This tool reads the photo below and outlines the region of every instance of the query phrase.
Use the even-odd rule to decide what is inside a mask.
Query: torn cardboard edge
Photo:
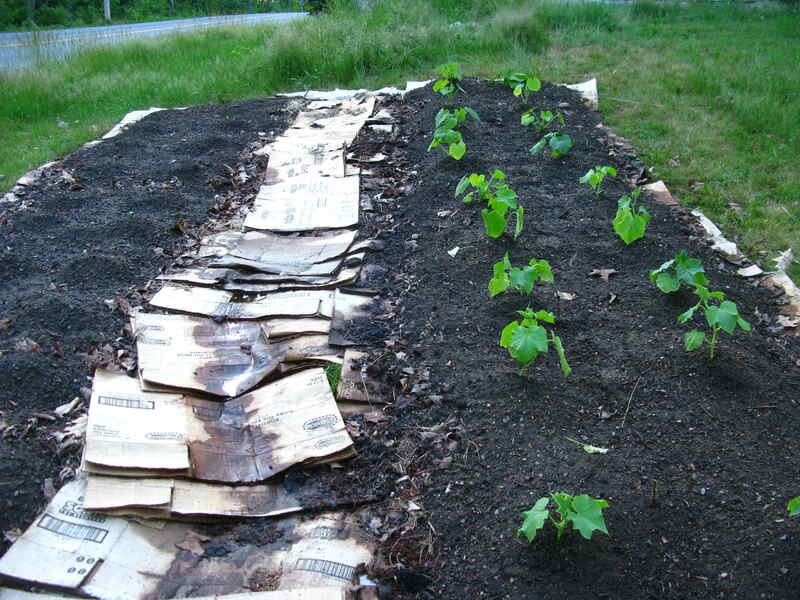
[[[160,527],[147,526],[109,515],[86,510],[83,501],[86,489],[86,479],[80,478],[63,486],[34,522],[0,559],[0,573],[15,580],[53,587],[104,600],[125,600],[148,597],[175,597],[179,589],[191,583],[192,596],[223,597],[227,594],[244,594],[245,598],[252,597],[248,582],[265,577],[280,591],[293,590],[288,596],[266,596],[271,600],[299,600],[308,589],[334,587],[349,593],[358,583],[358,565],[375,563],[376,540],[365,532],[356,514],[324,513],[307,520],[288,517],[274,522],[279,541],[257,545],[241,545],[237,552],[218,557],[206,555],[204,545],[211,539],[184,523],[169,522]],[[307,598],[325,598],[315,595]]]
[[[137,474],[151,472],[155,476],[185,476],[204,481],[232,483],[250,483],[264,481],[296,465],[340,460],[354,454],[353,445],[322,368],[302,370],[232,400],[221,402],[184,395],[142,391],[134,378],[98,370],[94,379],[83,460],[90,472],[93,466],[125,476],[125,469],[135,469]],[[147,506],[160,506],[175,498],[174,491],[143,485],[139,490]],[[296,505],[290,502],[279,505],[280,511]],[[187,512],[176,507],[176,512]]]
[[[780,308],[781,315],[776,316],[776,323],[788,329],[793,329],[795,335],[800,334],[800,290],[786,272],[793,259],[793,252],[789,249],[775,257],[776,271],[767,273],[756,263],[738,268],[736,272],[740,277],[749,278],[765,275],[759,283],[780,292],[786,300]],[[712,248],[724,259],[733,264],[740,265],[751,260],[741,252],[736,244],[724,237],[719,227],[698,209],[694,209],[690,213]],[[644,190],[653,194],[657,202],[674,209],[680,205],[671,195],[663,181],[658,181],[642,186]]]

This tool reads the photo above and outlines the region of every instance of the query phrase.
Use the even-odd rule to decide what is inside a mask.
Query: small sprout
[[[441,94],[451,100],[457,89],[463,91],[460,87],[457,82],[463,79],[459,65],[453,62],[449,62],[436,67],[436,71],[442,76],[442,79],[436,80],[433,85],[433,90]]]
[[[792,499],[788,502],[787,509],[790,517],[800,515],[800,495]]]
[[[523,319],[516,321],[512,321],[503,328],[500,339],[500,346],[506,348],[511,356],[520,364],[519,374],[523,373],[541,353],[548,353],[550,343],[556,350],[564,376],[568,376],[572,371],[566,359],[563,346],[559,337],[553,331],[548,338],[548,331],[540,322],[555,324],[555,318],[553,314],[544,310],[534,311],[529,307],[522,311],[516,311]]]
[[[631,196],[625,195],[621,196],[618,201],[618,207],[616,215],[613,221],[613,229],[622,240],[628,245],[635,241],[644,237],[647,225],[651,219],[651,215],[644,206],[636,204],[642,189],[637,188],[632,192]]]
[[[606,176],[616,176],[617,172],[615,168],[610,166],[596,166],[589,170],[583,177],[579,178],[579,183],[586,183],[591,186],[597,196],[599,196],[601,192],[601,187]]]
[[[725,294],[720,291],[709,291],[704,285],[696,285],[693,293],[699,297],[698,303],[677,317],[678,323],[685,323],[692,318],[697,310],[704,312],[706,320],[712,331],[710,338],[707,334],[695,329],[688,332],[684,335],[684,345],[687,352],[692,351],[707,343],[709,347],[709,358],[713,360],[716,348],[718,333],[724,331],[732,336],[737,327],[747,332],[751,331],[751,325],[739,315],[737,306],[734,302],[725,300]],[[714,300],[719,301],[718,305],[714,304]]]
[[[515,223],[514,238],[518,237],[524,228],[524,207],[519,204],[517,195],[511,186],[502,182],[507,178],[501,170],[495,170],[488,178],[484,175],[475,174],[465,175],[458,183],[455,192],[456,198],[466,192],[469,187],[473,189],[464,195],[463,202],[469,203],[479,199],[484,201],[488,205],[481,212],[487,235],[492,238],[500,237],[504,231],[509,221],[508,211],[511,210],[515,216]]]
[[[579,531],[584,539],[591,539],[594,530],[608,534],[602,511],[609,506],[607,500],[593,498],[586,494],[575,496],[561,492],[557,492],[541,498],[527,511],[523,512],[523,524],[517,531],[517,536],[524,535],[531,544],[539,531],[549,520],[556,529],[556,538],[559,542],[562,535],[569,524]],[[560,520],[556,520],[548,507],[551,498],[555,501]]]
[[[649,279],[654,282],[663,293],[670,293],[676,291],[682,287],[707,286],[709,282],[706,278],[704,268],[700,260],[689,257],[685,251],[681,251],[672,259],[664,263],[658,268],[649,272]]]
[[[503,80],[503,84],[512,89],[514,97],[521,97],[523,103],[527,103],[530,92],[535,92],[541,90],[541,82],[538,78],[523,72],[508,71],[500,74]]]
[[[529,152],[535,154],[541,151],[549,145],[551,157],[557,158],[568,153],[573,145],[571,137],[566,134],[560,134],[555,132],[551,132],[543,136],[534,146],[530,148]]]
[[[555,113],[545,110],[540,111],[538,117],[536,113],[536,109],[530,109],[522,113],[521,118],[521,125],[526,126],[533,125],[539,132],[543,132],[552,124],[554,120],[559,122],[563,126],[565,123],[562,113]]]
[[[447,109],[440,109],[435,118],[435,127],[432,140],[427,151],[442,145],[447,146],[447,153],[456,160],[460,160],[466,152],[467,148],[466,144],[463,140],[462,134],[456,128],[465,122],[468,116],[476,120],[480,120],[476,112],[472,109],[468,107],[463,107],[452,111]]]
[[[494,297],[510,288],[517,290],[520,294],[527,295],[531,294],[537,281],[548,282],[553,282],[553,274],[548,261],[544,260],[531,259],[528,265],[521,268],[511,266],[507,251],[502,260],[497,262],[493,266],[493,276],[488,285],[490,297]]]
[[[567,437],[566,438],[567,440],[581,446],[584,452],[591,454],[604,454],[608,453],[608,449],[587,444],[585,444],[577,440]]]

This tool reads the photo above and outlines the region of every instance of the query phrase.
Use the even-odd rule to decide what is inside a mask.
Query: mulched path
[[[527,153],[537,137],[518,123],[523,105],[499,84],[467,81],[457,101],[473,107],[482,119],[463,128],[469,151],[460,162],[427,149],[435,113],[445,101],[427,87],[386,105],[400,118],[392,136],[366,129],[351,149],[359,158],[382,152],[390,158],[362,176],[362,194],[371,204],[360,229],[385,241],[385,251],[372,255],[367,286],[380,290],[383,312],[350,332],[373,345],[370,374],[393,387],[390,420],[363,424],[365,434],[356,441],[361,455],[348,465],[344,495],[375,497],[373,528],[383,541],[382,596],[396,598],[793,598],[797,597],[800,522],[784,518],[787,499],[799,493],[794,446],[800,429],[798,343],[773,327],[774,297],[740,277],[701,242],[685,216],[642,196],[653,216],[646,238],[627,248],[610,230],[617,197],[631,189],[623,176],[607,182],[600,199],[576,180],[593,165],[614,165],[630,179],[642,174],[634,155],[614,144],[574,92],[549,85],[531,98],[537,107],[562,111],[576,147],[562,159]],[[11,326],[0,330],[0,412],[9,426],[0,442],[1,531],[26,527],[78,462],[78,447],[61,452],[51,434],[64,424],[36,416],[70,400],[89,385],[87,364],[110,359],[100,348],[109,343],[116,358],[133,352],[124,334],[126,302],[141,303],[148,282],[178,255],[200,224],[252,199],[257,183],[237,184],[238,166],[259,170],[251,149],[282,130],[293,117],[288,100],[269,100],[156,113],[109,142],[73,153],[26,192],[29,210],[1,212],[0,314]],[[692,302],[687,294],[663,295],[645,275],[683,248],[702,259],[713,288],[725,291],[755,328],[751,334],[722,335],[717,358],[684,353],[676,316]],[[515,537],[521,513],[551,490],[608,498],[608,536],[596,533],[590,542],[571,532],[557,545],[552,528],[530,545]],[[454,200],[453,191],[462,174],[502,169],[526,206],[526,227],[518,240],[485,237],[478,206]],[[528,304],[552,311],[574,373],[565,379],[553,354],[543,357],[523,376],[498,342],[500,329]],[[490,300],[486,288],[492,267],[507,249],[514,265],[543,257],[554,267],[555,283],[539,286],[529,299],[507,293]],[[253,523],[211,527],[208,532],[233,540],[262,538],[271,526]],[[610,449],[607,455],[588,455],[566,436]],[[589,275],[595,269],[616,269],[608,281]],[[555,291],[575,293],[575,300],[559,300]],[[105,301],[123,297],[112,311]]]

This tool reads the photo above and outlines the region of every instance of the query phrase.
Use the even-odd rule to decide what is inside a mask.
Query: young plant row
[[[711,291],[701,262],[682,252],[649,273],[649,277],[662,292],[672,293],[684,288],[690,290],[697,299],[696,303],[676,318],[679,323],[685,323],[702,312],[711,334],[693,328],[683,336],[685,351],[692,351],[707,345],[710,360],[714,358],[720,331],[733,335],[737,328],[750,332],[752,326],[739,315],[737,306],[720,291]],[[607,500],[559,492],[540,498],[523,516],[523,522],[516,534],[525,536],[530,543],[548,521],[555,527],[557,541],[570,523],[587,540],[595,530],[608,534],[602,512],[608,505]],[[514,217],[513,238],[517,238],[524,229],[524,209],[516,192],[506,181],[506,174],[497,169],[489,175],[473,173],[463,176],[456,186],[455,195],[466,203],[479,202],[486,204],[481,213],[486,234],[491,238],[498,238],[504,234],[510,221]],[[551,346],[556,351],[564,377],[571,373],[562,342],[551,326],[555,325],[556,315],[543,309],[535,311],[530,305],[516,312],[519,317],[502,328],[499,343],[519,365],[520,375],[542,354],[547,354]],[[479,122],[479,116],[470,107],[452,108],[452,101],[462,76],[458,64],[448,63],[437,68],[442,77],[434,83],[434,89],[449,99],[452,109],[442,108],[436,116],[433,137],[428,150],[443,146],[449,156],[459,161],[468,149],[458,128],[470,117]],[[530,296],[538,282],[553,282],[554,276],[549,261],[533,258],[523,267],[513,267],[507,251],[501,260],[494,264],[488,286],[490,298],[512,289],[525,296]],[[568,153],[573,146],[571,136],[549,129],[565,125],[564,115],[528,107],[521,115],[521,125],[534,128],[542,137],[529,150],[533,155],[547,148],[554,159]],[[644,237],[652,215],[638,202],[641,188],[619,197],[611,228],[627,246]],[[510,71],[502,75],[502,80],[526,105],[531,93],[541,90],[541,80],[526,73]],[[594,166],[578,182],[589,185],[597,197],[601,196],[603,183],[607,177],[617,177],[616,168],[609,166]],[[790,501],[787,509],[791,516],[800,514],[800,495]],[[555,501],[558,520],[548,509],[551,499]]]

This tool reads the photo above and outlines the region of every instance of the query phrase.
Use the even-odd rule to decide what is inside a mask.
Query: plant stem
[[[709,358],[712,359],[714,358],[716,343],[718,332],[720,328],[717,326],[712,326],[712,337],[709,343],[709,350],[710,348]]]

